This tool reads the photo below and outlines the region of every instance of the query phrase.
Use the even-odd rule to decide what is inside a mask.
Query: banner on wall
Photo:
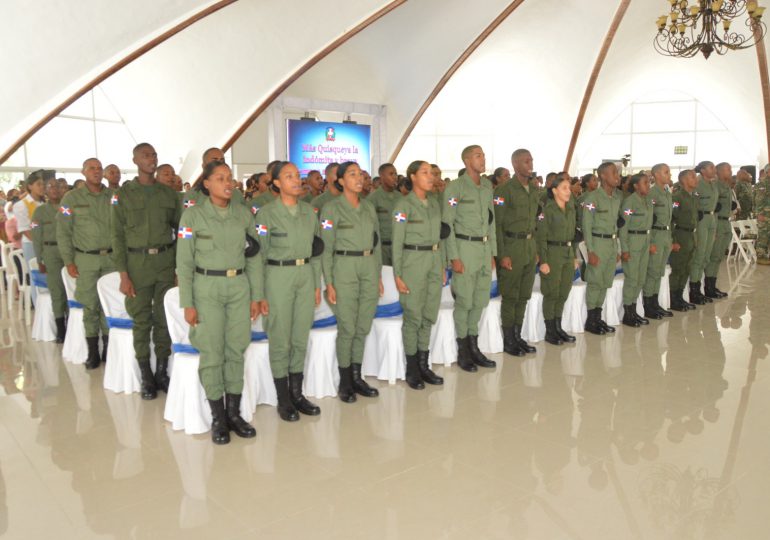
[[[299,120],[289,119],[287,123],[287,137],[288,159],[297,166],[302,176],[306,176],[309,171],[315,169],[323,171],[327,164],[335,162],[353,161],[359,164],[362,169],[370,171],[371,165],[371,127],[367,125]]]

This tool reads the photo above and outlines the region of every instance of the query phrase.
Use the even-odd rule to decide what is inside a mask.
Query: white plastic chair
[[[21,318],[23,313],[25,324],[29,326],[31,323],[31,285],[29,285],[29,269],[21,249],[11,250],[10,257],[10,264],[12,271],[12,275],[8,289],[8,310],[11,311],[14,299],[14,283],[19,293],[19,318]]]
[[[733,241],[736,245],[737,249],[734,256],[736,259],[739,251],[746,264],[750,264],[757,259],[755,248],[755,244],[757,236],[756,220],[741,220],[733,223],[731,229],[733,237]],[[736,227],[738,230],[736,233]]]
[[[385,380],[394,385],[397,379],[405,379],[405,355],[401,333],[403,321],[402,315],[395,315],[390,317],[376,317],[373,322],[371,330],[366,340],[362,372],[363,376],[373,376],[380,380]],[[399,294],[396,288],[392,266],[382,266],[382,277],[384,293],[378,302],[378,306],[393,306],[399,302]]]
[[[8,264],[10,248],[10,244],[0,240],[0,295],[5,295],[10,270]]]
[[[36,258],[32,258],[29,262],[30,269],[31,285],[36,291],[36,295],[35,312],[31,332],[31,336],[33,340],[51,342],[56,340],[56,327],[55,318],[53,313],[51,296],[46,283],[46,275],[40,274]]]
[[[69,275],[66,267],[63,267],[61,271],[62,278],[68,300],[69,310],[67,329],[62,350],[62,358],[67,362],[74,364],[84,364],[88,355],[88,351],[83,322],[83,307],[75,300],[76,280]]]

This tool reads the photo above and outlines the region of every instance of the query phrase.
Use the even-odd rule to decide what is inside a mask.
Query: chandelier
[[[690,58],[701,52],[707,60],[713,52],[724,56],[728,51],[749,48],[761,42],[766,32],[766,26],[761,20],[765,7],[759,7],[757,0],[696,0],[690,3],[686,0],[668,0],[671,6],[669,14],[659,17],[656,24],[658,31],[654,40],[655,49],[661,54],[674,57]],[[741,19],[746,28],[736,31],[732,24],[737,19]]]

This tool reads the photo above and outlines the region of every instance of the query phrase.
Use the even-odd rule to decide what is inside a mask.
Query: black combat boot
[[[690,303],[697,305],[704,305],[712,300],[706,298],[701,292],[701,282],[690,282],[689,286],[690,292]]]
[[[661,316],[666,317],[673,317],[673,313],[669,310],[665,309],[661,306],[659,302],[658,295],[651,296],[654,306]]]
[[[107,362],[108,347],[109,343],[109,339],[108,335],[103,335],[102,338],[102,346],[101,359],[101,363],[106,364]]]
[[[563,341],[557,331],[555,326],[555,322],[554,318],[549,320],[545,320],[546,333],[545,336],[545,341],[553,345],[562,345]]]
[[[61,317],[55,319],[56,327],[56,343],[63,343],[65,339],[66,333],[65,317]]]
[[[561,325],[562,321],[562,317],[556,317],[554,320],[555,324],[555,328],[557,333],[562,340],[566,343],[573,343],[576,341],[576,337],[565,332]]]
[[[616,331],[617,330],[613,327],[609,325],[601,318],[602,312],[602,308],[596,308],[597,316],[599,324],[600,324],[607,334],[608,333],[615,333]]]
[[[457,360],[459,367],[465,371],[470,372],[476,372],[478,369],[473,361],[471,357],[469,348],[468,337],[463,338],[457,338],[456,340],[458,349]]]
[[[634,307],[633,305],[624,305],[624,315],[622,320],[622,324],[628,326],[637,328],[641,325],[633,313]]]
[[[513,325],[509,327],[501,326],[502,330],[504,342],[504,352],[509,355],[521,357],[525,355],[525,353],[519,346],[514,337]]]
[[[230,443],[230,438],[228,424],[225,409],[224,397],[215,400],[208,400],[212,415],[211,433],[212,441],[215,444],[222,445]]]
[[[705,296],[709,298],[715,299],[719,299],[723,298],[728,295],[716,287],[716,277],[705,277]]]
[[[352,375],[352,371],[350,366],[346,367],[338,367],[340,378],[338,389],[338,396],[340,400],[346,403],[353,403],[357,401],[356,393],[353,389]]]
[[[274,378],[274,382],[277,394],[277,411],[281,419],[285,421],[291,422],[299,420],[299,415],[290,398],[289,391],[288,377],[282,377],[280,378]]]
[[[144,400],[154,400],[157,396],[157,389],[155,379],[151,368],[150,359],[140,359],[142,360],[137,360],[141,374],[141,398]]]
[[[156,388],[163,391],[164,393],[168,393],[168,389],[170,382],[170,378],[168,374],[168,358],[158,358],[156,364],[156,370],[154,375]]]
[[[655,304],[655,296],[644,296],[643,299],[644,313],[645,317],[657,320],[661,320],[663,316]]]
[[[521,336],[522,327],[514,324],[513,329],[514,337],[520,349],[527,353],[535,353],[537,349],[533,346],[530,346]]]
[[[364,397],[376,397],[380,394],[377,389],[371,387],[361,376],[361,364],[357,363],[351,363],[352,385],[355,392],[356,393]]]
[[[687,303],[683,300],[683,294],[681,290],[676,291],[670,291],[670,306],[672,310],[681,312],[685,312],[689,310]]]
[[[87,370],[92,370],[98,368],[100,364],[100,359],[98,347],[99,340],[98,336],[96,337],[87,337],[86,340],[88,348],[88,356],[86,361],[85,366]]]
[[[227,419],[226,423],[229,430],[233,431],[236,435],[242,438],[254,438],[257,434],[256,429],[242,418],[240,411],[241,394],[234,394],[226,393],[226,415]]]
[[[289,390],[291,402],[300,413],[311,416],[315,416],[321,413],[320,407],[309,401],[303,394],[303,383],[304,373],[289,373]]]
[[[417,363],[421,379],[425,383],[433,385],[443,385],[444,381],[443,378],[434,373],[430,368],[429,361],[429,351],[417,351]]]
[[[413,355],[406,355],[406,381],[409,387],[416,390],[421,390],[425,388],[418,365],[418,358],[417,353]]]
[[[496,362],[489,359],[478,349],[478,336],[468,335],[467,340],[470,357],[473,363],[481,367],[492,368],[496,368]]]
[[[603,327],[598,320],[596,308],[592,308],[587,310],[587,318],[584,327],[584,331],[597,335],[605,335],[606,333]]]

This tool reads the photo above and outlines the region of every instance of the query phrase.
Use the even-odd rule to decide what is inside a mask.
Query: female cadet
[[[356,393],[366,397],[378,397],[378,391],[367,384],[361,377],[361,365],[363,358],[365,342],[375,314],[379,296],[384,292],[380,273],[382,266],[378,216],[374,206],[365,199],[360,198],[365,183],[360,167],[354,162],[345,162],[339,165],[335,187],[343,193],[324,206],[321,215],[321,233],[325,248],[322,258],[322,264],[328,302],[336,307],[337,328],[336,351],[340,372],[339,396],[342,401],[349,403],[356,402]]]
[[[251,338],[251,322],[257,318],[262,292],[262,267],[253,216],[245,206],[232,202],[235,189],[230,168],[222,161],[212,161],[203,170],[201,190],[206,197],[182,214],[178,231],[177,270],[181,306],[190,329],[190,343],[200,351],[199,375],[210,405],[212,414],[212,441],[217,444],[228,444],[231,430],[241,437],[254,437],[257,431],[240,416],[240,405],[244,374],[243,356]]]
[[[307,415],[320,415],[320,408],[308,400],[302,393],[304,365],[309,334],[313,321],[315,307],[320,303],[321,255],[324,243],[319,239],[319,223],[313,207],[299,199],[306,194],[297,167],[289,162],[279,162],[272,168],[270,189],[279,193],[274,201],[259,210],[256,228],[262,251],[265,291],[260,313],[266,317],[270,362],[277,393],[279,416],[286,421],[295,421],[299,419],[298,411]]]
[[[415,161],[408,166],[405,184],[410,193],[396,203],[394,208],[392,240],[394,278],[403,310],[402,338],[406,355],[406,382],[412,389],[424,389],[424,383],[442,385],[444,380],[431,371],[428,364],[431,329],[437,318],[444,276],[443,260],[439,244],[441,239],[449,232],[447,226],[442,232],[440,204],[437,197],[431,195],[433,184],[430,164],[424,161]]]
[[[656,246],[650,244],[650,232],[653,222],[653,204],[648,196],[650,189],[649,176],[645,173],[639,173],[632,176],[628,182],[628,190],[630,194],[624,199],[620,209],[620,214],[618,222],[621,247],[621,257],[624,275],[623,296],[624,317],[621,322],[627,326],[636,327],[649,324],[649,320],[639,316],[636,310],[636,303],[645,281],[650,253],[656,253]]]
[[[537,250],[540,262],[539,270],[541,275],[541,291],[543,295],[543,311],[546,327],[546,341],[557,346],[565,342],[575,342],[576,338],[566,333],[561,326],[563,308],[571,289],[575,270],[578,266],[573,243],[576,231],[576,206],[569,201],[572,196],[569,175],[559,175],[547,192],[547,198],[544,208],[538,213],[536,235]]]

